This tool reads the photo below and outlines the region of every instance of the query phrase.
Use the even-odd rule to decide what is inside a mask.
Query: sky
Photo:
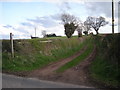
[[[109,24],[105,26],[100,28],[99,33],[110,33],[112,32],[111,19],[111,2],[108,0],[108,2],[100,2],[100,0],[96,0],[92,2],[89,1],[91,0],[8,0],[0,0],[0,39],[9,39],[9,34],[12,32],[14,34],[13,38],[18,39],[26,39],[30,38],[31,34],[33,36],[35,36],[35,29],[36,28],[37,35],[36,36],[38,37],[42,37],[41,31],[45,30],[47,34],[55,33],[56,35],[65,36],[64,31],[64,27],[60,18],[60,15],[63,13],[68,13],[77,17],[83,22],[85,21],[88,16],[92,16],[97,17],[101,16],[105,17]],[[118,1],[117,1],[114,3],[115,7],[115,33],[119,32],[118,31]],[[77,32],[75,32],[74,35],[77,35]],[[94,32],[96,31],[92,30],[93,33],[96,33]]]

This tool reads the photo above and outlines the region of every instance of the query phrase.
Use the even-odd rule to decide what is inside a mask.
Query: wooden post
[[[11,49],[11,54],[12,58],[14,58],[14,54],[13,41],[13,37],[12,39],[13,34],[11,33],[10,32],[10,37]]]
[[[112,34],[114,34],[114,4],[113,0],[112,1]]]

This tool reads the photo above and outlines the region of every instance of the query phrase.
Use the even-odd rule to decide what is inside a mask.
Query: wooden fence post
[[[10,37],[11,49],[11,55],[13,59],[14,57],[14,52],[13,41],[13,37],[12,39],[13,34],[11,33],[10,32]]]

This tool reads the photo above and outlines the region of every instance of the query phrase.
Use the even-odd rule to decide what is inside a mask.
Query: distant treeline
[[[54,33],[50,34],[46,34],[46,37],[60,37],[62,36],[58,36]]]

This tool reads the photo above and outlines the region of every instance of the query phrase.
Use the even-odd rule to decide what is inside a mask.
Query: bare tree
[[[82,28],[78,26],[76,29],[76,30],[78,33],[78,37],[82,37],[82,31],[83,29]]]
[[[84,27],[83,23],[79,20],[77,23],[78,28],[77,26],[76,30],[78,33],[78,37],[82,37],[82,32],[84,28]]]
[[[97,17],[88,17],[86,21],[85,20],[86,25],[88,25],[93,28],[96,32],[96,34],[99,34],[98,31],[101,26],[104,26],[109,23],[104,19],[106,18],[99,16],[101,17],[95,18]]]
[[[43,30],[42,33],[43,37],[46,37],[46,30]]]
[[[84,32],[82,33],[88,34],[89,32],[90,30],[91,32],[91,25],[88,24],[86,20],[84,23],[84,27],[82,28],[84,28]]]
[[[66,36],[69,38],[70,38],[78,26],[79,22],[78,23],[78,18],[73,15],[67,14],[66,13],[61,15],[61,19],[64,25],[65,31]]]
[[[66,24],[75,23],[77,21],[75,16],[74,15],[70,15],[70,14],[65,13],[61,15],[61,21],[62,19],[64,26]]]

